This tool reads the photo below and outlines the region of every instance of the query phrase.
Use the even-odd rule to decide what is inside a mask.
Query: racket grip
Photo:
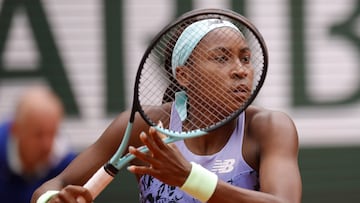
[[[93,199],[95,199],[106,187],[114,178],[114,177],[118,172],[119,170],[117,169],[112,165],[108,163],[107,164],[100,168],[87,182],[83,187],[87,188],[90,192],[92,196]]]

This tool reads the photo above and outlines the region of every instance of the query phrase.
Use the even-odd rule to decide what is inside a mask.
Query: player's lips
[[[231,91],[234,96],[234,97],[239,98],[240,98],[242,102],[243,101],[245,100],[249,97],[251,90],[248,85],[244,84],[240,84],[240,85],[235,86],[231,88]]]
[[[248,87],[249,86],[245,84],[241,84],[236,86],[232,88],[231,87],[231,91],[234,93],[248,93],[252,90]]]

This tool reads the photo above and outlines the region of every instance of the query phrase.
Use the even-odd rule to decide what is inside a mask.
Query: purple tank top
[[[214,173],[222,180],[239,187],[254,190],[259,190],[258,173],[246,163],[242,155],[242,146],[244,130],[245,115],[244,113],[239,116],[237,125],[226,145],[217,153],[210,155],[197,155],[188,150],[185,144],[182,140],[175,143],[179,150],[188,161],[196,162]],[[200,202],[183,191],[176,187],[167,185],[156,179],[148,175],[145,175],[140,178],[139,185],[140,197],[140,202],[145,203],[188,203],[192,202],[196,203],[200,203]],[[180,129],[175,129],[179,126],[180,119],[173,107],[170,122],[170,128],[174,130],[182,130]]]

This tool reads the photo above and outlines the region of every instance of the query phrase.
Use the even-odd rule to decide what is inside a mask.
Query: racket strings
[[[206,98],[206,94],[204,94],[205,98],[204,99],[199,101],[206,101],[201,103],[200,102],[199,106],[204,106],[203,110],[205,110],[203,114],[204,115],[208,117],[210,115],[219,115],[217,118],[213,119],[214,121],[220,121],[232,114],[233,110],[229,110],[225,112],[222,110],[227,109],[223,106],[222,105],[221,109],[212,109],[213,104],[211,104],[211,98]],[[211,84],[208,86],[209,90],[208,89],[210,96],[212,91],[213,92],[214,92],[218,86],[224,82],[224,79],[220,77],[217,75],[209,75],[213,78],[206,78],[204,83]],[[224,90],[224,91],[221,92],[224,94],[218,95],[219,99],[225,101],[225,103],[229,103],[231,102],[230,97],[228,92]],[[207,50],[211,47],[205,47],[202,51],[198,56],[199,57],[203,57],[198,60],[200,60],[212,57],[205,50]],[[230,54],[226,56],[224,57],[226,58],[231,58],[235,57]],[[196,62],[195,61],[191,61],[191,57],[188,63],[188,64],[192,64]],[[239,67],[234,67],[237,68],[244,68],[246,69],[242,63]],[[255,86],[253,87],[256,87],[258,83],[258,80],[255,80]],[[225,61],[219,61],[222,63],[227,63],[226,59]],[[239,79],[246,80],[248,79],[244,77],[245,78],[241,78]],[[227,36],[219,36],[219,38],[225,37],[224,38]],[[203,74],[198,71],[199,75]],[[225,35],[229,32],[224,32]],[[255,55],[256,58],[258,58],[258,55]],[[220,80],[220,83],[215,82]],[[221,57],[219,60],[223,60]],[[208,120],[212,120],[212,119],[206,119]],[[255,73],[255,75],[257,74],[259,73]],[[240,108],[240,106],[237,107]]]
[[[209,111],[202,113],[202,114],[204,117],[208,115],[209,115],[210,112]],[[205,104],[201,104],[201,105],[207,107],[204,109],[209,109],[207,108],[208,106],[208,105],[206,102]],[[199,124],[193,124],[196,126],[201,125]],[[217,79],[212,79],[215,80],[219,80]],[[166,81],[169,82],[169,81],[170,80]],[[152,85],[151,83],[150,85]],[[200,112],[196,112],[198,113]],[[201,115],[201,111],[200,113]]]
[[[212,105],[208,102],[212,99],[210,98],[205,98],[205,101],[204,99],[198,102],[197,103],[195,99],[195,105],[193,106],[199,106],[197,107],[191,108],[194,109],[194,113],[190,114],[189,115],[190,119],[192,117],[198,118],[193,120],[192,126],[195,126],[197,129],[201,126],[207,126],[210,120],[214,120],[219,121],[223,119],[223,117],[213,118],[212,119],[210,115],[219,115],[220,111],[216,111],[216,109],[212,109],[214,110],[212,111],[209,110]],[[160,48],[153,51],[157,54],[155,55],[159,55],[159,53],[163,53],[165,50],[162,48],[165,46],[157,46]],[[207,79],[209,80],[205,82],[207,83],[211,83],[212,81],[219,80],[223,80],[219,78],[214,78],[212,79]],[[210,84],[210,88],[216,84]],[[230,112],[226,112],[226,114],[230,115]],[[171,82],[168,78],[167,82]],[[149,85],[154,85],[151,83],[149,83]],[[172,94],[173,94],[177,92],[172,92]],[[211,88],[209,91],[212,92]],[[201,74],[199,73],[194,73],[197,74]],[[205,58],[207,57],[206,55]],[[153,81],[155,80],[150,80]],[[203,107],[201,108],[198,107]],[[195,116],[192,115],[197,115]]]
[[[211,57],[206,50],[210,47],[206,47],[199,51],[198,58],[189,58],[186,64],[193,72],[192,76],[197,80],[189,84],[186,88],[179,85],[171,72],[171,53],[175,45],[177,38],[188,24],[199,19],[190,19],[188,22],[182,23],[167,32],[162,37],[152,49],[143,65],[140,78],[138,95],[140,104],[144,112],[155,106],[161,106],[167,102],[171,103],[175,102],[175,94],[180,91],[187,91],[188,100],[186,126],[181,126],[183,131],[189,131],[196,129],[208,128],[222,122],[236,113],[237,109],[243,109],[249,98],[244,99],[241,105],[236,106],[236,111],[226,106],[234,102],[230,92],[220,85],[226,80],[220,75],[213,75],[207,74],[207,77],[200,77],[204,74],[204,70],[193,66],[197,61],[206,60]],[[238,22],[232,22],[239,28],[246,38],[247,43],[251,50],[251,63],[253,70],[253,86],[251,92],[255,92],[258,87],[263,72],[264,62],[264,52],[260,43],[254,33]],[[160,120],[168,121],[171,113],[168,109],[164,109],[160,118],[158,115],[154,117],[147,115],[149,120],[155,124]],[[207,84],[206,87],[198,87],[202,83]],[[199,89],[204,90],[198,92],[189,90],[195,90]],[[221,94],[214,95],[214,93],[220,91]],[[210,18],[219,18],[215,15]]]

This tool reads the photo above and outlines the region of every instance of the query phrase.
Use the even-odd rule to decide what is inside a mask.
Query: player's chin
[[[231,100],[231,101],[226,103],[225,106],[226,104],[226,111],[229,112],[235,112],[240,109],[242,108],[246,101],[246,99],[239,98],[236,100]]]

